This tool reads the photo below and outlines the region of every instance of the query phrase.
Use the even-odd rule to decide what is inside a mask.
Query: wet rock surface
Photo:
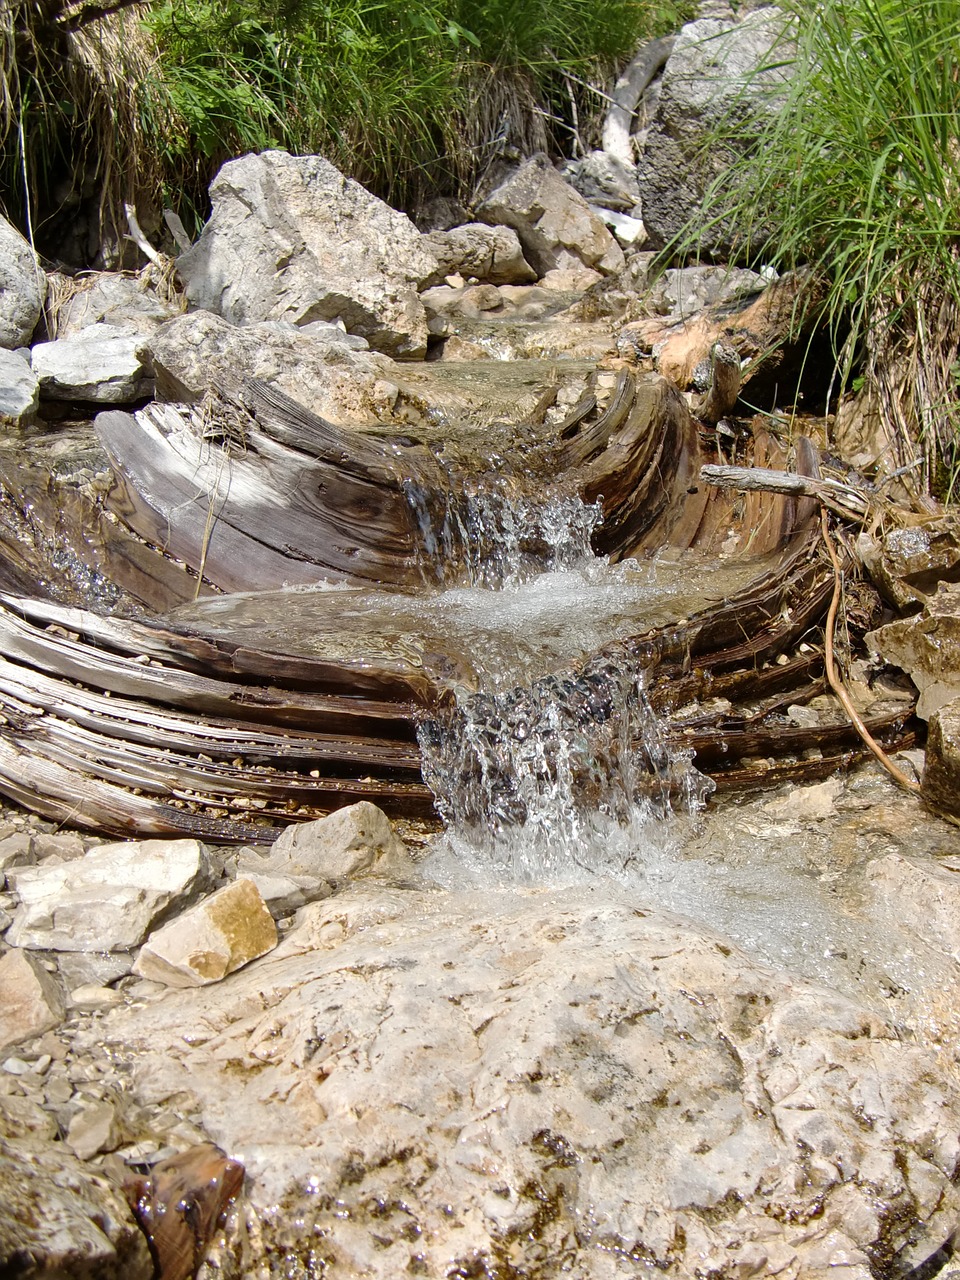
[[[873,765],[848,777],[710,810],[628,884],[597,881],[562,887],[439,888],[426,861],[369,804],[291,831],[285,846],[257,852],[288,871],[324,875],[328,896],[280,919],[280,945],[209,987],[171,990],[139,976],[106,978],[114,1007],[76,997],[57,1026],[19,1041],[0,1068],[0,1111],[29,1128],[35,1168],[72,1153],[51,1179],[61,1189],[79,1177],[97,1222],[130,1224],[108,1180],[211,1140],[248,1171],[243,1206],[213,1238],[215,1275],[304,1276],[321,1261],[329,1276],[497,1274],[506,1266],[531,1276],[668,1274],[897,1275],[934,1253],[952,1233],[960,1208],[953,1176],[960,1156],[960,1080],[952,1054],[960,997],[958,913],[960,833],[902,797]],[[58,841],[35,822],[5,839],[54,860]],[[34,1207],[55,1194],[39,1174],[29,1190]]]

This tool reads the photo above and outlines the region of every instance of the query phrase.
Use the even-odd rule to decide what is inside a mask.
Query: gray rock
[[[921,613],[890,623],[867,634],[866,639],[869,649],[888,663],[908,673],[920,692],[916,714],[927,720],[940,708],[960,696],[960,586],[952,583],[941,583],[936,591],[928,597]]]
[[[757,273],[746,269],[723,266],[697,266],[667,270],[648,292],[645,300],[650,310],[667,317],[688,319],[707,308],[737,303],[762,292],[765,287],[762,277]]]
[[[40,1035],[58,1025],[64,1017],[64,1004],[62,994],[56,981],[37,957],[17,948],[7,951],[0,959],[0,1052],[19,1042]]]
[[[148,1280],[152,1280],[154,1270],[146,1239],[118,1186],[86,1166],[60,1142],[45,1141],[38,1135],[0,1136],[0,1273],[29,1280]]]
[[[566,161],[561,167],[560,171],[565,180],[577,190],[590,205],[597,205],[622,214],[632,214],[639,204],[640,195],[635,168],[613,155],[601,150],[595,150],[580,158]]]
[[[433,232],[424,237],[425,243],[438,262],[437,268],[423,283],[423,287],[441,284],[446,276],[458,272],[464,276],[493,284],[525,284],[537,280],[537,274],[523,256],[522,248],[516,232],[508,226],[492,226],[481,223],[471,223],[445,231]]]
[[[22,426],[34,422],[39,404],[39,380],[26,357],[18,351],[10,351],[0,347],[0,425]]]
[[[156,372],[158,396],[175,401],[198,399],[207,389],[234,384],[239,374],[262,379],[323,417],[344,423],[361,423],[389,415],[399,390],[391,380],[392,362],[377,353],[353,349],[351,337],[334,326],[325,326],[321,334],[314,333],[312,323],[303,330],[274,322],[239,327],[209,312],[200,311],[179,317],[160,328],[149,343]]]
[[[606,274],[615,274],[624,267],[623,252],[600,218],[592,212],[584,198],[564,180],[544,154],[531,158],[501,181],[477,206],[477,215],[488,223],[513,227],[518,235],[527,259],[541,276],[552,270],[588,266]]]
[[[953,700],[942,705],[930,716],[930,721],[922,783],[923,794],[934,806],[956,816],[960,816],[960,694]]]
[[[960,1152],[960,1086],[932,1048],[921,1045],[860,1004],[752,961],[726,939],[612,891],[439,893],[369,887],[313,904],[277,951],[218,986],[108,1013],[88,1038],[91,1045],[126,1046],[133,1095],[160,1105],[190,1085],[202,1125],[222,1147],[243,1153],[262,1253],[303,1269],[318,1238],[338,1273],[388,1279],[411,1272],[437,1278],[494,1261],[508,1240],[512,1268],[533,1275],[560,1265],[584,1280],[610,1280],[618,1257],[670,1276],[780,1274],[869,1280],[914,1236],[930,1253],[950,1231],[960,1205],[952,1174]]]
[[[125,951],[139,945],[159,917],[203,888],[210,874],[206,849],[195,839],[134,841],[100,846],[73,862],[10,870],[7,880],[22,900],[7,937],[16,946],[63,951]]]
[[[47,281],[28,242],[7,222],[0,217],[0,347],[12,349],[29,343],[39,320],[46,293]]]
[[[134,965],[134,972],[143,978],[177,987],[194,987],[216,982],[273,949],[279,940],[274,920],[252,880],[241,878],[212,894],[152,934],[141,949]]]
[[[739,127],[742,136],[740,145],[746,147],[756,132],[749,119],[762,107],[772,111],[780,99],[775,91],[786,82],[787,70],[772,66],[786,56],[787,20],[780,10],[768,7],[734,24],[715,18],[703,18],[684,27],[676,39],[664,72],[658,107],[638,165],[638,185],[650,248],[661,248],[674,239],[703,206],[704,195],[713,182],[728,172],[734,155],[726,146],[709,142],[722,123],[725,135]],[[701,246],[719,256],[728,251],[742,229],[726,224],[704,230]],[[779,41],[784,49],[770,54]]]
[[[59,953],[57,959],[60,976],[66,990],[72,992],[76,989],[88,986],[103,987],[130,973],[133,965],[133,954],[121,951],[105,952],[64,952]]]
[[[321,819],[288,827],[272,845],[269,856],[270,869],[276,873],[293,876],[311,876],[333,884],[365,876],[393,879],[405,879],[413,873],[413,864],[402,841],[397,837],[387,816],[371,802],[362,801],[337,811]]]
[[[127,274],[97,272],[69,282],[69,296],[56,308],[54,336],[60,339],[80,334],[83,330],[100,323],[105,323],[118,330],[130,333],[150,333],[158,326],[179,313],[180,307],[162,299],[140,279]]]
[[[111,325],[95,324],[68,337],[34,345],[31,354],[32,367],[39,380],[41,396],[56,400],[77,400],[98,404],[125,404],[152,395],[154,386],[153,373],[144,357],[144,341],[142,337]]]
[[[319,156],[294,157],[278,150],[249,156],[225,164],[210,186],[212,214],[197,243],[177,260],[191,306],[216,312],[237,325],[285,319],[299,326],[315,320],[343,320],[348,331],[365,337],[375,349],[412,358],[426,352],[427,324],[415,287],[436,268],[415,226]]]

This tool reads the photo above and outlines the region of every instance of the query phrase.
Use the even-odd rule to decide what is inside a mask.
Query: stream
[[[413,488],[407,495],[429,559],[455,546],[463,572],[440,585],[426,562],[415,592],[332,584],[209,596],[171,610],[160,622],[213,642],[279,652],[439,689],[416,726],[423,770],[444,829],[397,823],[408,840],[402,874],[332,877],[320,895],[282,916],[277,947],[210,987],[167,988],[122,968],[111,1005],[70,1016],[61,1049],[76,1090],[67,1119],[106,1100],[126,1126],[95,1158],[122,1168],[210,1139],[246,1167],[247,1199],[228,1221],[201,1280],[312,1280],[409,1275],[514,1280],[783,1276],[790,1280],[900,1280],[947,1241],[960,1212],[960,1081],[955,1050],[960,1027],[960,833],[900,794],[874,763],[820,782],[721,798],[694,765],[685,730],[703,708],[691,703],[661,719],[646,696],[652,676],[626,642],[653,627],[669,632],[706,607],[738,596],[773,560],[729,550],[671,550],[614,564],[590,550],[599,510],[561,491],[516,499],[501,460],[457,510],[431,514]],[[102,461],[81,431],[52,465],[64,474],[97,477]],[[63,574],[109,613],[119,600],[63,547]],[[267,848],[215,851],[219,875],[248,875]]]

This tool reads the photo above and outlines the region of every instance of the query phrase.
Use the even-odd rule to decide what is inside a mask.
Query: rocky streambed
[[[453,884],[437,835],[406,828],[406,843],[366,804],[310,825],[269,851],[205,850],[192,841],[99,844],[8,813],[0,853],[8,879],[9,943],[2,963],[4,1060],[0,1064],[4,1256],[28,1273],[149,1277],[153,1269],[115,1182],[209,1140],[246,1167],[245,1189],[212,1239],[200,1276],[328,1276],[905,1275],[943,1247],[956,1226],[960,1078],[957,1061],[960,834],[899,793],[874,764],[848,776],[644,827],[648,861],[626,879],[568,874],[563,884],[511,884],[474,866],[468,884]],[[243,891],[242,930],[216,904]],[[263,892],[272,910],[266,935],[251,905]]]

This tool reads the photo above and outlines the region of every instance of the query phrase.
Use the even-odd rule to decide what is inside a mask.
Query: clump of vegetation
[[[141,87],[150,80],[157,53],[129,0],[93,5],[72,4],[64,0],[9,0],[0,6],[0,211],[40,242],[56,239],[58,227],[84,199],[99,207],[103,220],[159,177],[159,161],[151,142],[150,115]]]
[[[330,0],[115,0],[98,5],[67,0],[6,0],[0,20],[0,208],[23,228],[96,192],[102,203],[100,224],[122,226],[122,205],[140,190],[160,193],[161,202],[203,215],[206,185],[224,159],[248,151],[280,146],[296,153],[321,153],[395,205],[410,209],[429,194],[464,194],[495,155],[543,149],[568,153],[571,128],[598,114],[602,102],[590,85],[605,82],[644,37],[679,22],[688,0]],[[57,240],[34,225],[40,247]]]
[[[924,492],[955,490],[960,461],[956,368],[960,318],[960,7],[952,0],[842,0],[784,0],[797,25],[792,78],[773,103],[762,103],[757,118],[758,144],[709,195],[710,217],[735,217],[748,231],[744,255],[787,269],[811,263],[828,287],[827,313],[835,340],[840,385],[860,384],[865,401],[879,415],[891,453],[887,470],[906,466],[923,457],[917,481]]]

